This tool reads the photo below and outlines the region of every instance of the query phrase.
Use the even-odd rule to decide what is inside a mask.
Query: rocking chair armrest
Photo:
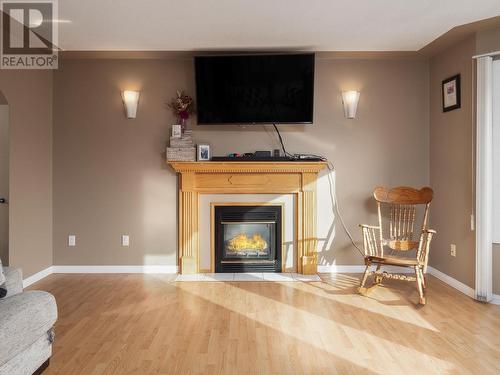
[[[382,243],[380,241],[380,233],[381,229],[380,226],[377,226],[362,224],[358,225],[361,228],[363,236],[363,244],[365,256],[377,256],[383,253],[382,247]]]
[[[423,229],[421,233],[421,234],[420,242],[429,243],[429,245],[431,241],[433,236],[437,233],[437,231],[432,229]]]
[[[374,229],[378,229],[379,231],[380,227],[381,226],[376,226],[364,224],[359,224],[359,227],[361,228]]]
[[[419,248],[417,252],[417,259],[424,264],[424,269],[426,269],[428,260],[430,245],[433,235],[437,233],[436,230],[430,229],[425,229],[421,231],[421,236]]]

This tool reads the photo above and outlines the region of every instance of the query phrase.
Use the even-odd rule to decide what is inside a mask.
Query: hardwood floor
[[[173,275],[73,275],[51,275],[30,288],[51,291],[56,297],[59,309],[54,352],[50,366],[44,374],[273,374],[396,373],[466,373],[483,374],[500,372],[500,306],[480,304],[433,278],[429,278],[428,305],[422,308],[416,307],[417,295],[413,284],[392,281],[373,291],[370,297],[362,297],[355,292],[360,275],[322,276],[324,282],[302,283],[233,282],[227,283],[195,282],[173,282]]]

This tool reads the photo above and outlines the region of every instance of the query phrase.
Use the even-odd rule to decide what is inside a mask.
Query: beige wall
[[[191,65],[185,61],[98,61],[63,61],[55,74],[54,153],[54,263],[60,265],[115,265],[176,264],[176,176],[165,166],[165,147],[171,121],[165,103],[175,90],[190,84]],[[133,120],[126,119],[120,93],[124,89],[141,89],[141,94],[137,118]],[[69,233],[77,235],[77,247],[67,248],[67,237]],[[130,248],[120,247],[121,234],[130,234]]]
[[[437,231],[430,256],[430,265],[473,288],[475,283],[475,234],[470,228],[470,216],[474,210],[473,179],[473,151],[472,146],[474,129],[472,114],[472,57],[475,53],[475,38],[472,36],[433,57],[430,62],[430,182],[435,192],[435,196],[431,213],[431,225]],[[462,107],[456,110],[442,113],[441,81],[458,73],[461,73],[462,95]],[[457,245],[457,257],[450,257],[450,246],[453,243]]]
[[[164,150],[173,118],[163,104],[172,97],[176,89],[184,88],[190,93],[194,92],[192,60],[64,60],[54,76],[54,263],[58,265],[107,265],[176,264],[176,176],[164,165]],[[428,184],[429,168],[429,128],[428,65],[425,61],[395,60],[318,60],[316,68],[315,123],[311,126],[281,126],[288,150],[292,152],[313,152],[327,156],[337,167],[336,182],[347,225],[359,240],[357,224],[361,222],[375,222],[374,206],[370,199],[371,191],[375,185],[409,185],[420,186]],[[214,154],[278,148],[277,138],[270,128],[261,126],[242,128],[234,126],[203,127],[190,125],[194,128],[196,140],[211,143]],[[320,264],[361,264],[361,258],[350,245],[341,228],[333,226],[331,213],[325,213],[322,236],[336,237],[333,246],[323,245]],[[360,89],[359,120],[349,121],[344,119],[340,95],[340,89]],[[137,120],[125,119],[119,91],[126,88],[141,89]],[[319,204],[323,206],[330,204],[326,180],[324,176],[320,182]],[[77,235],[77,248],[67,248],[67,236],[71,233]],[[120,247],[120,234],[131,235],[131,247]]]
[[[10,223],[10,242],[9,261],[11,266],[22,267],[25,278],[52,265],[53,256],[52,247],[52,111],[52,71],[31,71],[26,70],[14,71],[0,70],[0,88],[10,107]]]
[[[5,198],[8,202],[9,182],[9,145],[10,141],[9,132],[9,109],[8,104],[0,104],[0,198]],[[7,204],[0,204],[0,257],[2,265],[8,265],[9,231],[9,208]]]
[[[476,33],[476,47],[475,54],[481,54],[493,52],[496,52],[500,50],[500,27],[496,27],[498,28],[493,28],[482,30]]]
[[[493,244],[493,293],[496,294],[500,294],[500,244]]]

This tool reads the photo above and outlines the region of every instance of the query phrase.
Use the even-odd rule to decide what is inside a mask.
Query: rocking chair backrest
[[[373,196],[377,202],[380,233],[381,248],[384,244],[393,250],[404,251],[412,250],[417,248],[419,244],[418,239],[422,232],[427,229],[430,203],[433,197],[433,192],[431,188],[425,187],[419,190],[409,187],[398,187],[390,189],[383,187],[377,187],[374,191]],[[389,205],[389,238],[383,239],[382,205]],[[424,205],[423,222],[415,240],[414,235],[417,206]]]

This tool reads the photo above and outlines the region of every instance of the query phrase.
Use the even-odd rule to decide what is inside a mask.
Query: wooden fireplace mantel
[[[297,246],[297,272],[305,274],[315,274],[317,270],[316,206],[316,182],[318,173],[326,166],[327,162],[236,162],[167,162],[179,175],[179,209],[178,213],[179,227],[178,255],[179,259],[179,272],[183,274],[195,273],[199,272],[199,210],[198,206],[199,194],[295,194],[296,216],[296,229],[295,238]]]

